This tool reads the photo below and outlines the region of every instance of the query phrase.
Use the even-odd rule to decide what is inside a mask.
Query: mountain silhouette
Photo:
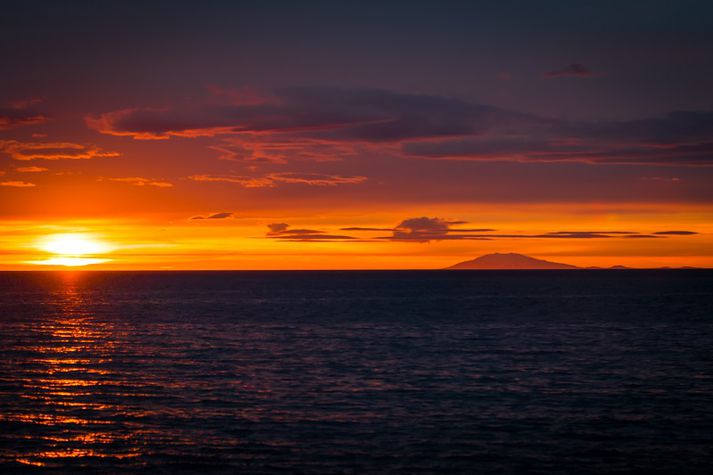
[[[520,254],[514,253],[495,253],[482,256],[472,260],[461,262],[447,268],[448,269],[488,269],[492,270],[521,269],[579,269],[579,267],[572,265],[543,260]]]

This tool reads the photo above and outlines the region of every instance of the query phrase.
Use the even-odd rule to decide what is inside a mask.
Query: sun
[[[39,240],[36,247],[42,251],[54,255],[46,259],[39,261],[32,261],[32,264],[66,266],[70,267],[83,266],[106,262],[110,259],[95,257],[109,252],[114,248],[91,233],[60,233],[47,236]]]
[[[53,254],[78,257],[79,256],[105,253],[110,250],[110,246],[90,234],[69,233],[51,235],[44,238],[40,244],[40,249]]]

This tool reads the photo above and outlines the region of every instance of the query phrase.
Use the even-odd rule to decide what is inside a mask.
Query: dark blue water
[[[111,473],[713,473],[713,271],[685,271],[587,271],[92,273],[0,273],[0,473]]]

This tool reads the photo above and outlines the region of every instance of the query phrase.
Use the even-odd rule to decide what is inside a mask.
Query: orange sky
[[[515,252],[583,266],[624,265],[634,267],[685,266],[713,267],[713,207],[705,201],[708,167],[579,163],[533,163],[515,160],[427,160],[401,157],[392,144],[364,147],[349,143],[350,151],[335,152],[330,160],[303,156],[303,149],[280,152],[284,162],[226,159],[215,149],[223,138],[180,137],[161,140],[107,136],[79,126],[74,131],[92,142],[53,142],[49,137],[63,120],[24,124],[1,131],[0,150],[4,150],[0,192],[0,270],[59,269],[64,264],[84,264],[87,269],[357,269],[440,268],[490,252]],[[47,250],[42,243],[51,237],[78,234],[90,248],[86,251]],[[96,241],[106,245],[98,251],[90,246]]]
[[[61,269],[66,262],[56,259],[63,257],[96,258],[81,268],[95,269],[360,269],[439,268],[489,252],[519,252],[541,258],[583,266],[608,266],[621,264],[634,267],[685,266],[713,266],[713,226],[709,225],[711,213],[704,206],[683,210],[675,205],[667,210],[649,206],[633,206],[631,211],[608,212],[606,206],[532,205],[515,208],[495,204],[475,206],[467,205],[430,208],[432,215],[478,223],[496,230],[484,234],[538,235],[566,227],[571,232],[581,231],[621,229],[642,234],[665,231],[658,223],[664,215],[669,227],[698,229],[699,234],[679,236],[674,235],[653,239],[634,239],[618,236],[598,239],[497,238],[489,240],[441,240],[379,239],[394,236],[392,231],[340,231],[345,227],[389,228],[399,224],[403,210],[342,210],[326,212],[311,211],[299,216],[273,211],[272,215],[232,216],[221,219],[194,219],[173,215],[147,215],[130,219],[126,217],[107,219],[6,220],[2,227],[3,270]],[[306,229],[330,235],[348,235],[357,239],[321,242],[310,242],[275,239],[267,236],[268,224],[290,220],[290,229]],[[69,235],[76,240],[77,235],[88,249],[80,250],[47,247],[47,241]],[[449,226],[453,229],[473,227],[466,223]],[[82,241],[102,244],[98,250]]]
[[[676,4],[651,4],[646,15],[618,4],[583,10],[566,2],[548,7],[548,14],[516,16],[506,4],[416,2],[406,8],[388,3],[372,9],[360,4],[322,2],[319,7],[286,2],[278,10],[258,2],[218,2],[213,6],[149,3],[139,8],[109,8],[80,3],[42,6],[17,1],[3,11],[8,20],[0,32],[5,74],[0,75],[0,270],[57,269],[63,264],[85,264],[86,269],[356,269],[441,268],[491,252],[516,252],[582,266],[713,266],[713,64],[711,27],[700,22],[705,16]]]

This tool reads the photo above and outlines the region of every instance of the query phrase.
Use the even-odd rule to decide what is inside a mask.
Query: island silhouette
[[[625,270],[629,270],[633,268],[620,265],[616,265],[609,267],[598,267],[594,266],[586,267],[581,267],[569,264],[554,262],[536,258],[518,253],[493,253],[484,255],[474,259],[461,262],[446,268],[448,270],[555,270],[594,269]],[[655,269],[700,269],[697,267],[686,266],[678,267],[672,267],[664,266]]]
[[[580,267],[568,264],[560,263],[534,258],[526,255],[515,253],[494,253],[481,256],[474,259],[458,263],[447,268],[455,270],[463,269],[502,270],[512,269],[523,270],[556,269],[564,270],[567,269],[580,269]]]

